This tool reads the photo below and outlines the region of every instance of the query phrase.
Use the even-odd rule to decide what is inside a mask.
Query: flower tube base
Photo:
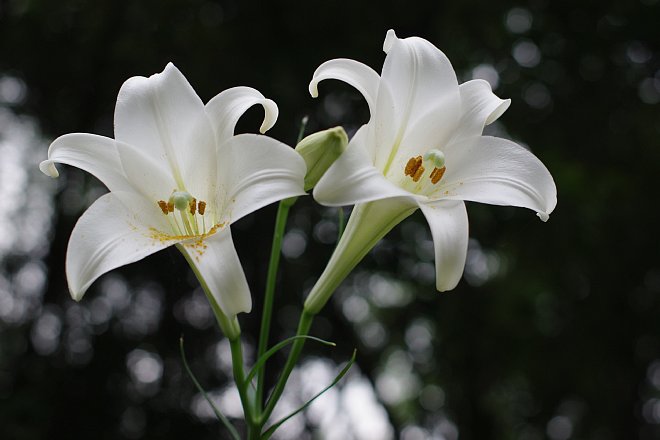
[[[405,198],[390,199],[359,204],[355,207],[344,232],[328,264],[312,289],[305,302],[304,309],[307,313],[316,314],[322,309],[334,291],[369,251],[395,226],[417,209],[417,204]]]

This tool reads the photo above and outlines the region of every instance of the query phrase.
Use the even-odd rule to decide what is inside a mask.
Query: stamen
[[[168,219],[172,228],[176,235],[187,236],[197,236],[206,233],[206,224],[204,215],[207,207],[207,203],[203,201],[199,201],[188,192],[173,190],[167,202],[163,200],[157,201],[157,204],[165,215],[173,213]],[[201,215],[201,222],[199,219]],[[178,215],[175,211],[178,211]],[[200,216],[197,216],[199,212]]]
[[[196,235],[193,230],[188,218],[185,216],[183,212],[181,212],[180,215],[183,224],[186,231],[188,235]]]
[[[410,159],[407,163],[404,171],[405,175],[410,176],[414,182],[418,182],[420,179],[425,169],[422,165],[422,156],[418,156]]]
[[[439,182],[443,176],[446,170],[446,167],[442,166],[441,168],[434,168],[430,175],[430,178],[433,184],[435,184]]]
[[[165,215],[167,215],[169,211],[168,208],[168,203],[162,200],[159,200],[157,203],[160,208]]]
[[[425,170],[425,168],[424,167],[420,165],[418,169],[417,169],[412,177],[412,178],[414,182],[418,182],[422,176]]]

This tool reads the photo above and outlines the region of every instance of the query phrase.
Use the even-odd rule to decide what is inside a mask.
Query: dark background
[[[599,1],[324,2],[49,0],[0,0],[0,364],[0,439],[125,439],[226,438],[181,369],[177,338],[183,333],[192,368],[230,416],[232,412],[226,346],[182,257],[173,248],[105,276],[95,283],[80,304],[69,298],[63,271],[66,243],[77,218],[104,190],[93,177],[66,166],[57,182],[40,175],[34,166],[46,156],[48,141],[62,134],[79,131],[112,136],[112,118],[117,92],[127,77],[157,73],[171,60],[182,70],[204,101],[230,86],[251,85],[279,104],[280,120],[268,134],[292,145],[302,116],[310,115],[309,132],[341,124],[351,133],[369,118],[366,104],[354,89],[335,81],[322,84],[319,100],[308,97],[307,85],[316,66],[330,58],[356,58],[379,71],[383,63],[382,43],[387,29],[394,28],[400,37],[416,35],[430,40],[449,56],[462,82],[478,76],[491,80],[497,94],[514,102],[491,132],[527,144],[552,172],[558,188],[558,207],[545,225],[529,210],[468,204],[472,240],[465,276],[453,293],[435,293],[431,236],[420,212],[402,223],[363,261],[315,322],[311,334],[338,342],[336,349],[307,344],[305,366],[326,371],[319,388],[357,347],[357,363],[346,383],[366,385],[358,395],[340,386],[328,400],[284,426],[280,438],[522,439],[660,439],[660,210],[658,203],[660,152],[660,5],[657,0]],[[304,199],[293,208],[286,238],[272,334],[274,341],[292,335],[304,295],[330,255],[336,232],[337,212]],[[233,236],[253,291],[255,311],[240,317],[247,346],[255,343],[275,209],[273,205],[237,223]],[[262,111],[255,107],[239,122],[239,131],[256,131]],[[302,373],[287,397],[293,408],[309,377]],[[355,408],[376,408],[374,415],[350,415]]]

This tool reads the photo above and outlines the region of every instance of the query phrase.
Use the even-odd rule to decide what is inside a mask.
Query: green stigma
[[[194,199],[188,192],[184,191],[174,191],[170,197],[169,201],[174,204],[175,208],[180,211],[184,211],[189,209],[191,201]]]
[[[434,164],[435,168],[442,168],[445,164],[445,156],[443,152],[437,149],[432,149],[425,153],[424,157],[424,161],[428,161]]]

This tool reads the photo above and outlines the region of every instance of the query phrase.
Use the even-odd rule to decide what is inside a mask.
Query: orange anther
[[[169,211],[168,210],[168,206],[167,202],[163,201],[164,200],[159,200],[157,203],[160,208],[165,215],[167,215]]]
[[[439,182],[443,176],[447,168],[443,166],[442,168],[434,168],[430,175],[430,178],[433,184],[435,184]]]
[[[191,215],[195,215],[196,209],[196,200],[194,197],[190,202],[189,207],[190,213]]]
[[[415,182],[419,181],[425,169],[422,165],[423,160],[421,155],[416,157],[410,158],[405,167],[404,171],[405,175],[410,176],[413,180]]]
[[[199,201],[198,204],[197,208],[200,215],[204,215],[205,210],[206,206],[206,202],[202,201]]]

